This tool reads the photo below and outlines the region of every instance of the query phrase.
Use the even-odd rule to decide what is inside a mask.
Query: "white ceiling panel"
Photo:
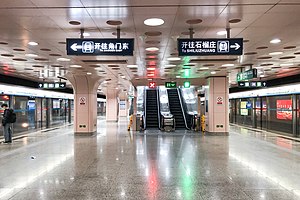
[[[56,0],[50,1],[44,0],[20,1],[2,0],[0,4],[0,42],[8,42],[8,45],[0,44],[0,53],[10,53],[16,57],[25,58],[25,53],[33,53],[50,60],[46,62],[42,62],[31,59],[25,62],[13,62],[11,58],[0,56],[0,63],[6,62],[17,68],[16,74],[21,73],[25,66],[30,66],[36,64],[50,65],[55,64],[60,64],[66,67],[65,72],[78,73],[95,72],[94,68],[89,67],[90,64],[83,63],[82,59],[101,60],[126,60],[130,64],[139,64],[138,72],[127,69],[125,65],[121,65],[121,70],[111,70],[106,63],[102,67],[109,73],[106,77],[111,77],[116,86],[118,81],[123,82],[119,73],[123,74],[128,78],[136,76],[135,73],[139,74],[142,82],[147,78],[145,67],[151,61],[159,67],[169,63],[166,59],[171,56],[176,56],[177,38],[188,38],[189,28],[193,28],[195,38],[222,38],[226,36],[217,36],[217,32],[227,27],[231,27],[231,37],[242,37],[250,41],[244,44],[244,52],[256,52],[256,54],[238,57],[235,68],[251,62],[255,65],[271,62],[275,65],[288,62],[300,63],[300,55],[290,61],[278,59],[282,56],[289,56],[300,50],[300,39],[299,35],[300,27],[300,2],[295,0],[273,0],[188,0],[156,0],[150,1],[130,0]],[[105,23],[109,20],[118,20],[122,22],[120,26],[121,32],[121,38],[135,38],[135,49],[133,57],[67,56],[65,45],[58,42],[64,42],[67,38],[80,38],[80,28],[91,34],[88,38],[116,38],[112,33],[116,32],[117,26],[111,26]],[[150,27],[143,24],[146,18],[162,18],[165,22],[162,26]],[[49,56],[52,52],[70,58],[71,62],[57,62],[57,57]],[[210,71],[197,73],[191,68],[193,77],[199,77],[199,82],[203,81],[203,77],[210,75]],[[145,49],[150,46],[155,46],[160,48],[156,55],[149,56]],[[263,56],[267,56],[273,51],[283,51],[283,55],[275,56],[266,60],[257,59]],[[166,78],[174,78],[182,69],[180,61],[178,67],[169,74]],[[150,31],[159,31],[163,35],[152,37],[144,34]],[[276,45],[270,44],[270,40],[276,37],[280,38],[282,42]],[[202,23],[189,25],[186,20],[201,19]],[[68,67],[72,64],[81,64],[84,68],[75,70]],[[32,47],[28,45],[28,41],[36,41],[40,45]],[[223,69],[217,74],[225,74],[235,70],[229,69]],[[82,24],[74,26],[68,23],[74,19]],[[229,23],[229,19],[241,19],[239,23]],[[16,52],[13,48],[24,48],[25,52]],[[32,73],[33,79],[39,76],[40,71]],[[204,56],[196,58],[224,58],[224,56],[214,57]],[[296,45],[296,48],[287,50],[283,47]],[[158,71],[157,78],[166,76]],[[215,62],[217,67],[221,66],[223,62]],[[256,49],[265,45],[267,49]],[[275,72],[270,70],[270,78]],[[40,49],[50,48],[49,52]],[[51,72],[51,79],[55,75]]]
[[[15,1],[9,0],[1,0],[0,7],[1,8],[13,8],[28,7],[35,7],[35,3],[34,5],[31,0],[19,0]]]
[[[38,7],[81,7],[83,6],[80,0],[71,0],[73,1],[67,0],[31,0],[33,4],[37,6]]]

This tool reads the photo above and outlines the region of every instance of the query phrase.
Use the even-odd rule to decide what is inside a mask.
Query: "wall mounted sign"
[[[175,82],[165,82],[165,87],[168,88],[176,88],[177,87],[177,83]]]
[[[246,71],[245,71],[237,74],[237,82],[241,81],[250,80],[254,78],[257,78],[257,69],[251,69]]]
[[[83,56],[90,55],[97,56],[101,55],[112,56],[133,56],[134,46],[134,39],[88,39],[68,38],[66,41],[67,55],[85,55]]]
[[[86,97],[79,97],[79,104],[82,105],[86,105]]]
[[[47,83],[38,83],[38,88],[43,89],[65,89],[66,87],[66,82],[59,82],[55,83],[57,82],[49,83],[49,82]]]
[[[216,101],[218,105],[222,105],[223,103],[223,97],[218,97],[217,96]]]
[[[238,38],[210,39],[202,39],[198,38],[200,39],[178,39],[178,50],[179,56],[199,56],[220,55],[242,55],[243,53],[243,40],[242,38]]]
[[[263,81],[253,81],[249,82],[238,82],[238,87],[241,88],[256,88],[267,87],[267,82]]]

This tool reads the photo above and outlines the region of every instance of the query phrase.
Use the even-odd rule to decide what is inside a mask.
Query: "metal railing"
[[[177,90],[178,95],[181,107],[182,113],[184,118],[184,122],[187,129],[191,129],[187,126],[186,116],[185,112],[183,108],[182,98],[181,93],[179,90],[179,88],[175,89]]]
[[[161,128],[160,115],[161,115],[160,112],[160,107],[159,94],[159,90],[160,89],[156,88],[157,103],[158,114],[158,118],[159,130]]]

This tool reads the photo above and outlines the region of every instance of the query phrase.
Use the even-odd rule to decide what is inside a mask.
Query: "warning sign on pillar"
[[[86,105],[86,97],[80,97],[79,100],[79,104],[82,105]]]
[[[223,97],[217,97],[216,101],[217,99],[217,104],[220,105],[224,104],[223,103]]]

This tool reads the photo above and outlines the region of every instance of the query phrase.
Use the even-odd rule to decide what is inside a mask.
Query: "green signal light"
[[[190,88],[190,81],[185,81],[183,85],[184,85],[184,88]]]

